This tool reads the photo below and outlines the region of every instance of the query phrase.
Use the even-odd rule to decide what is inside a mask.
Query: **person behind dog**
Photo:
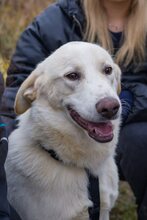
[[[147,140],[146,136],[147,122],[147,66],[146,49],[147,27],[147,0],[95,0],[91,1],[87,0],[60,0],[51,5],[38,16],[34,20],[26,29],[22,34],[17,44],[16,50],[13,56],[8,70],[8,74],[6,83],[6,87],[3,98],[2,113],[3,120],[7,123],[7,131],[10,132],[14,127],[14,120],[15,116],[13,106],[16,93],[21,84],[36,66],[40,62],[42,61],[54,51],[62,45],[70,41],[87,41],[99,44],[112,54],[116,62],[120,65],[122,72],[122,91],[120,95],[122,102],[123,109],[122,116],[123,120],[117,152],[117,156],[116,160],[120,171],[121,177],[128,181],[134,193],[138,207],[138,220],[147,220],[147,164],[146,160],[147,150]]]
[[[13,208],[12,208],[8,202],[7,197],[7,187],[5,170],[4,166],[7,154],[8,148],[8,142],[6,130],[6,124],[4,124],[0,116],[0,220],[20,220],[19,216],[17,214]],[[2,74],[0,72],[0,105],[1,103],[1,99],[4,89],[4,82]]]

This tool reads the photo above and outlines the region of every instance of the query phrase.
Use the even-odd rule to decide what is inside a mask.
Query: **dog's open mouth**
[[[70,107],[68,107],[68,112],[69,110],[70,115],[74,121],[87,131],[89,136],[97,141],[102,143],[109,142],[113,139],[113,128],[112,123],[107,121],[108,122],[102,122],[96,123],[88,121],[81,117],[75,110]]]

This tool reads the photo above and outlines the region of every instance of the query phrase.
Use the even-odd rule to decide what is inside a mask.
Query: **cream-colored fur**
[[[70,105],[85,119],[97,123],[102,119],[96,109],[96,103],[105,97],[112,97],[118,100],[117,92],[120,82],[120,71],[110,56],[105,50],[98,46],[93,44],[81,42],[71,42],[61,47],[41,63],[37,67],[20,87],[16,98],[15,109],[18,114],[22,114],[19,118],[19,127],[10,135],[9,142],[9,151],[6,165],[9,199],[23,220],[88,220],[88,207],[92,206],[92,203],[88,196],[88,180],[85,168],[89,169],[92,174],[99,177],[100,184],[101,212],[100,220],[109,220],[109,212],[114,204],[118,194],[118,176],[116,166],[113,159],[118,137],[121,107],[115,119],[110,120],[113,126],[114,137],[111,141],[104,143],[96,141],[88,135],[87,131],[75,122],[70,115],[67,106]],[[52,148],[64,162],[57,161],[51,157],[47,150]],[[104,69],[107,65],[112,67],[112,73],[109,75],[105,74]],[[81,76],[77,79],[71,79],[67,75],[72,73],[77,73]]]

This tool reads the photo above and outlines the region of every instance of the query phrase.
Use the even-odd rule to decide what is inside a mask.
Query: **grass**
[[[120,182],[120,194],[116,204],[111,213],[111,220],[137,220],[136,210],[135,199],[131,190],[127,182]]]
[[[0,0],[0,56],[0,71],[2,71],[4,75],[4,77],[6,77],[6,73],[9,63],[10,58],[15,48],[16,42],[20,34],[24,29],[32,20],[34,17],[46,7],[47,7],[49,3],[53,2],[55,0],[26,0],[28,1],[20,0]],[[121,182],[120,185],[120,195],[118,199],[117,203],[111,214],[111,220],[135,220],[137,219],[135,209],[136,209],[135,204],[135,200],[131,191],[127,183],[125,182]]]
[[[13,53],[15,48],[16,42],[20,34],[25,28],[33,19],[40,12],[51,3],[54,1],[52,0],[30,0],[26,1],[22,0],[0,0],[0,52],[0,70],[3,74],[5,79],[6,77],[6,73],[9,63],[9,61]]]
[[[1,0],[0,3],[0,52],[2,57],[9,59],[15,47],[16,41],[17,40],[19,35],[35,16],[40,12],[46,7],[48,6],[50,2],[53,2],[53,0],[26,0],[28,1],[20,0]]]

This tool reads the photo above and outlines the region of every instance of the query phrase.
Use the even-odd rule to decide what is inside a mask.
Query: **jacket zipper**
[[[83,32],[81,24],[75,15],[72,15],[72,17],[74,21],[77,25],[79,28],[81,34],[83,37]]]

